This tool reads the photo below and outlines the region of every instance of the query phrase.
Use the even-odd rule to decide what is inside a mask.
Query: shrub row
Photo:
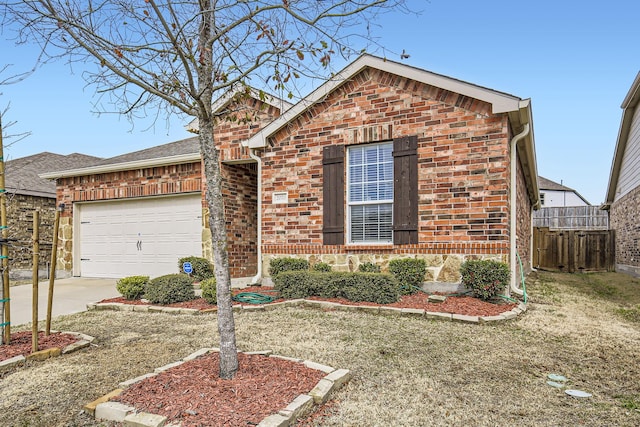
[[[388,274],[368,273],[333,272],[299,271],[284,271],[274,277],[274,288],[279,291],[281,296],[286,299],[305,298],[312,296],[317,296],[325,298],[343,298],[356,302],[364,301],[385,304],[396,302],[400,295],[400,287],[394,277]]]
[[[493,298],[499,291],[503,291],[509,283],[510,277],[509,265],[501,262],[490,260],[468,260],[463,263],[460,270],[463,285],[472,291],[473,296],[486,300]]]
[[[426,271],[426,263],[423,259],[405,258],[392,259],[389,263],[389,273],[394,276],[400,287],[401,294],[411,294],[421,289]],[[289,257],[275,258],[271,262],[270,273],[274,281],[279,274],[290,271],[305,271],[309,270],[309,264],[307,260]],[[361,273],[380,273],[380,266],[370,262],[359,264],[358,271]],[[322,262],[314,265],[310,270],[318,272],[331,272],[331,266]]]

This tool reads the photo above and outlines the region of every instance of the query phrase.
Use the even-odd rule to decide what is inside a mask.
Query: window
[[[346,149],[344,145],[330,145],[323,147],[323,175],[322,179],[323,209],[323,245],[343,245],[347,243],[392,243],[396,245],[418,244],[418,169],[417,156],[418,142],[416,136],[404,136],[389,142],[365,145],[351,146]]]
[[[394,162],[392,154],[394,144],[390,143],[363,145],[348,147],[347,195],[349,243],[393,243],[393,211],[394,187],[393,176]]]
[[[541,206],[544,206],[545,202],[545,193],[542,193],[541,191],[540,196],[540,202]]]

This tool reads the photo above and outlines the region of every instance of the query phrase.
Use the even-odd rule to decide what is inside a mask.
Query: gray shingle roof
[[[170,157],[181,155],[194,154],[199,154],[199,141],[197,136],[189,138],[134,152],[124,154],[99,161],[87,166],[116,165],[116,164]]]
[[[97,157],[76,153],[68,155],[63,155],[47,152],[41,153],[16,159],[10,160],[5,163],[5,186],[8,193],[29,195],[54,198],[56,197],[56,186],[55,181],[44,179],[37,176],[41,173],[63,169],[79,168],[93,164],[101,159]]]
[[[539,182],[539,189],[543,190],[562,191],[566,191],[575,192],[575,190],[545,178],[541,176],[538,176]]]

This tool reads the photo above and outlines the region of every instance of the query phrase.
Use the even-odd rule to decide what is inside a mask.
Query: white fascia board
[[[365,54],[360,57],[332,77],[326,82],[288,110],[248,140],[247,147],[252,148],[261,148],[265,146],[268,138],[289,122],[312,106],[326,97],[334,90],[367,66],[394,74],[486,102],[491,104],[493,114],[516,111],[520,109],[520,98],[486,88],[410,66]]]
[[[99,165],[90,167],[61,171],[51,172],[39,174],[39,177],[45,179],[54,179],[68,177],[81,176],[120,171],[137,169],[175,164],[179,164],[200,161],[201,157],[199,153],[192,153],[166,157],[126,162],[113,164]]]

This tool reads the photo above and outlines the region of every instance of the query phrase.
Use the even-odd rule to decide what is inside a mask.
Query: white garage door
[[[185,256],[201,256],[202,252],[201,239],[202,219],[201,196],[195,195],[108,202],[87,203],[75,206],[77,223],[75,243],[81,243],[75,259],[80,261],[75,263],[74,274],[86,277],[103,277],[118,278],[135,275],[147,275],[153,278],[166,274],[178,272],[178,259]]]

